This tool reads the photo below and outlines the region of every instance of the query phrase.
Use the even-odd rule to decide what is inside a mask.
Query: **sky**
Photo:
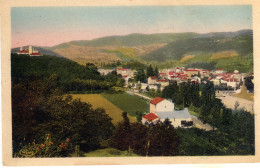
[[[12,48],[28,45],[41,46],[53,46],[65,42],[77,40],[90,40],[104,36],[119,35],[125,35],[133,33],[141,33],[145,34],[162,33],[196,32],[197,33],[220,32],[236,31],[243,29],[252,29],[252,9],[251,5],[234,5],[230,6],[146,6],[112,7],[13,7],[11,10],[11,34]]]

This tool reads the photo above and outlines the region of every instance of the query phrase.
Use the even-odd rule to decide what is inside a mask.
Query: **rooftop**
[[[171,112],[159,112],[157,113],[158,117],[158,118],[163,119],[167,119],[165,118],[172,119],[178,119],[185,118],[189,118],[191,117],[189,112],[187,108],[182,109],[184,110],[175,110]]]
[[[142,117],[148,120],[149,121],[151,121],[158,118],[158,116],[153,113],[150,113]]]
[[[164,98],[158,97],[156,97],[156,98],[150,101],[150,103],[155,105],[159,103],[164,100]]]

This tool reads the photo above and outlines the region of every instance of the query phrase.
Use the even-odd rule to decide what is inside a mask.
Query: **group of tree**
[[[97,148],[102,140],[107,139],[111,136],[114,128],[111,122],[112,119],[106,114],[104,109],[99,108],[94,110],[90,104],[82,102],[77,99],[73,100],[71,96],[65,95],[57,86],[57,75],[51,75],[47,81],[39,80],[18,83],[12,86],[12,127],[13,149],[15,154],[17,152],[28,143],[44,141],[46,134],[51,135],[53,145],[59,146],[63,140],[70,139],[70,143],[74,146],[79,145],[83,151]],[[67,156],[68,153],[63,153],[63,156]],[[67,151],[71,153],[73,151]]]
[[[189,107],[189,109],[195,112],[199,115],[200,119],[210,124],[213,128],[212,134],[213,138],[208,141],[213,142],[214,149],[217,145],[221,146],[215,154],[254,154],[254,115],[248,112],[243,109],[237,109],[233,110],[225,107],[221,100],[216,98],[215,91],[213,83],[200,84],[200,85],[193,83],[189,83],[176,84],[178,83],[172,83],[163,90],[162,95],[164,98],[171,99],[175,103],[177,108]],[[232,151],[223,150],[224,148],[232,150]],[[222,139],[216,136],[222,135]],[[220,141],[214,141],[214,139],[218,140]],[[183,135],[183,132],[179,134]],[[187,153],[192,154],[187,151]]]
[[[149,67],[147,67],[146,72],[146,76],[148,77],[153,76],[157,76],[158,77],[159,76],[159,72],[157,66],[156,66],[154,70],[153,67],[152,68],[151,63]]]
[[[105,91],[109,89],[114,86],[124,86],[124,79],[114,71],[105,76],[100,75],[96,66],[91,63],[87,63],[85,66],[77,64],[77,63],[67,59],[54,56],[48,56],[34,57],[12,54],[11,57],[12,83],[14,84],[26,81],[31,81],[37,79],[41,79],[47,81],[52,74],[56,74],[58,77],[58,87],[65,92],[77,91],[78,92],[86,92]]]
[[[250,93],[253,93],[254,91],[254,83],[252,81],[254,78],[255,77],[251,75],[251,76],[245,78],[245,85],[247,89]]]
[[[178,137],[176,133],[176,128],[175,130],[168,119],[163,122],[158,121],[157,123],[147,124],[143,124],[139,122],[134,123],[130,123],[126,112],[122,113],[123,118],[123,122],[119,123],[113,135],[110,140],[110,146],[117,149],[122,150],[131,150],[135,153],[139,155],[146,156],[173,156],[178,155],[179,151],[178,150],[179,141]]]

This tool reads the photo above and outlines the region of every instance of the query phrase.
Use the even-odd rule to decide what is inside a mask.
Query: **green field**
[[[136,116],[136,112],[148,113],[149,109],[149,105],[148,102],[142,99],[137,96],[129,95],[125,93],[121,93],[123,94],[102,94],[105,98],[118,107],[122,110],[126,112],[130,115],[132,116]]]
[[[122,115],[123,110],[122,110],[110,102],[100,94],[72,94],[72,96],[75,100],[77,98],[81,99],[81,101],[90,103],[93,107],[93,108],[97,108],[101,107],[105,109],[107,114],[112,118],[112,122],[113,124],[117,124],[117,123],[122,121],[123,120]],[[131,123],[132,122],[136,122],[136,117],[128,116]]]
[[[139,156],[130,151],[122,151],[112,148],[106,148],[104,149],[100,149],[86,153],[83,155],[86,157],[124,157],[135,156]]]

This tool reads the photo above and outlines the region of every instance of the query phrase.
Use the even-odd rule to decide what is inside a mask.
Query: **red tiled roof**
[[[123,78],[128,77],[128,75],[124,75],[121,77],[125,77]]]
[[[167,80],[159,79],[156,81],[161,82],[159,81],[163,82],[167,82]]]
[[[150,103],[155,105],[164,100],[164,98],[158,97],[156,97],[156,98],[150,101]]]
[[[189,69],[187,69],[185,70],[183,71],[198,71],[200,70]]]
[[[119,68],[116,70],[128,70],[130,69],[124,68]]]
[[[42,55],[39,53],[32,53],[29,55]]]
[[[17,53],[29,53],[29,50],[22,50]]]
[[[169,74],[169,75],[173,75],[175,72],[174,71],[170,71]]]
[[[151,121],[159,117],[153,113],[150,113],[142,117],[148,120],[149,121]]]
[[[151,76],[151,79],[157,79],[157,77],[155,76]]]

